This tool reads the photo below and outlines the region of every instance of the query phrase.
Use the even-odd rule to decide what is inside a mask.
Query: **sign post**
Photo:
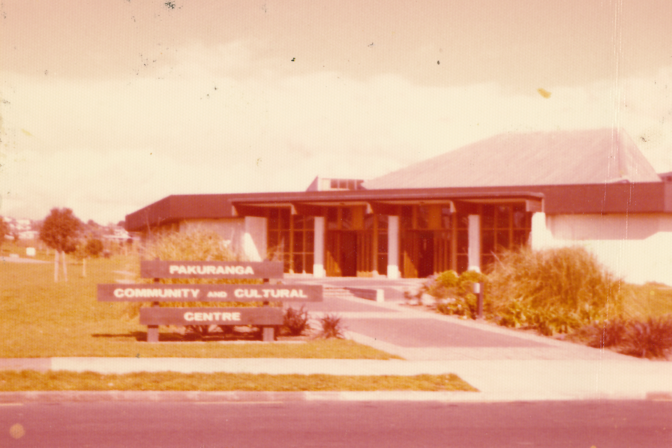
[[[98,284],[98,301],[115,302],[151,302],[151,307],[140,309],[140,323],[148,326],[147,342],[159,342],[158,325],[256,325],[262,327],[263,341],[273,341],[275,337],[275,327],[282,325],[283,315],[281,308],[265,306],[272,302],[303,302],[322,301],[322,286],[308,285],[232,284],[160,284],[160,278],[234,279],[258,279],[283,278],[282,262],[214,262],[162,261],[141,261],[141,278],[154,278],[154,283],[124,284]],[[264,306],[260,307],[232,308],[160,308],[160,302],[263,302]]]

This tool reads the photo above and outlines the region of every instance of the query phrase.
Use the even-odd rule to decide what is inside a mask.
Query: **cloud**
[[[400,75],[386,74],[361,78],[334,71],[293,72],[273,69],[274,59],[259,57],[259,49],[241,42],[210,48],[193,44],[180,50],[181,58],[129,79],[81,80],[2,74],[4,137],[4,166],[0,170],[0,189],[4,199],[0,213],[43,218],[51,207],[70,206],[80,218],[113,223],[139,208],[170,194],[304,190],[315,176],[371,178],[498,133],[623,126],[659,171],[672,170],[672,138],[669,84],[672,66],[651,77],[596,82],[582,87],[542,86],[553,95],[548,98],[540,96],[535,85],[526,93],[515,93],[496,83],[438,87],[417,84]]]

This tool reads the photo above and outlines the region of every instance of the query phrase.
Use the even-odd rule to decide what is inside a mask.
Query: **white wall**
[[[245,228],[245,232],[243,236],[243,249],[245,256],[248,261],[263,261],[267,256],[267,218],[259,217],[245,217],[244,220]]]
[[[535,249],[580,245],[594,253],[600,261],[614,273],[633,283],[644,283],[648,281],[654,281],[672,285],[672,216],[659,214],[644,214],[584,215],[546,215],[542,213],[534,213],[532,223],[531,245]]]

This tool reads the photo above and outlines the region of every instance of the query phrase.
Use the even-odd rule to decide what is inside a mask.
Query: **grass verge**
[[[362,376],[242,374],[221,373],[203,374],[199,373],[185,374],[170,372],[118,374],[102,374],[90,372],[46,372],[24,371],[0,371],[0,391],[6,392],[25,391],[223,391],[263,391],[286,392],[319,391],[467,391],[476,392],[479,391],[454,374],[405,376]]]
[[[97,284],[116,282],[134,261],[129,257],[116,256],[109,259],[95,259],[87,261],[87,276],[83,278],[81,265],[71,264],[68,269],[69,282],[53,282],[53,264],[32,264],[0,262],[0,341],[0,358],[81,357],[170,357],[255,358],[320,358],[343,359],[389,359],[397,357],[367,346],[344,340],[317,340],[304,343],[265,343],[225,344],[213,342],[186,342],[146,344],[146,327],[139,324],[138,318],[129,316],[126,303],[97,302]],[[161,339],[171,339],[167,331]]]

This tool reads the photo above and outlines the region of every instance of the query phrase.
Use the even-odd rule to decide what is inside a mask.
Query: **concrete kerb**
[[[213,392],[191,391],[184,392],[176,391],[31,391],[27,392],[0,392],[0,403],[7,404],[81,402],[149,402],[232,403],[258,404],[263,403],[279,403],[303,401],[338,401],[361,402],[389,401],[398,402],[406,401],[421,402],[466,403],[526,402],[541,401],[592,401],[605,399],[667,401],[672,400],[672,393],[624,394],[617,396],[608,396],[601,394],[586,395],[579,397],[573,395],[546,393],[523,396],[510,393],[485,393],[457,391],[453,392],[395,391],[347,392]]]

